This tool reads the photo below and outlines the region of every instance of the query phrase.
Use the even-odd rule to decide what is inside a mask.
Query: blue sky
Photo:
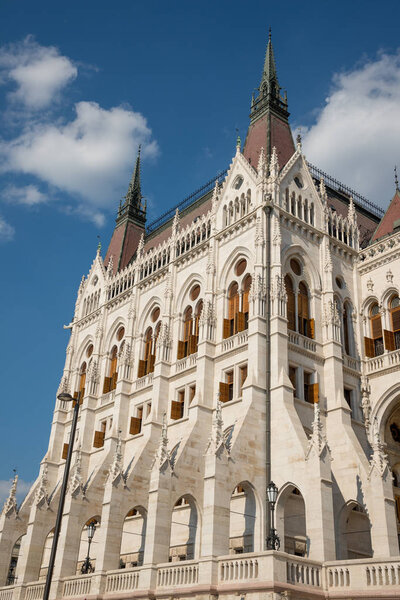
[[[245,138],[251,94],[260,81],[268,29],[271,25],[280,84],[287,89],[292,126],[301,126],[306,158],[384,207],[393,193],[393,166],[400,163],[400,57],[397,44],[400,13],[398,2],[387,1],[379,6],[368,0],[348,2],[319,2],[203,1],[139,2],[135,1],[35,2],[6,0],[2,3],[0,25],[0,249],[2,257],[1,328],[2,392],[0,454],[0,499],[15,466],[26,485],[36,477],[40,461],[46,450],[57,386],[61,375],[69,333],[61,327],[72,318],[76,292],[82,275],[88,272],[97,247],[97,235],[101,236],[104,253],[113,228],[116,205],[127,188],[138,142],[143,144],[142,187],[149,202],[150,220],[185,197],[228,165],[235,151],[236,127]]]

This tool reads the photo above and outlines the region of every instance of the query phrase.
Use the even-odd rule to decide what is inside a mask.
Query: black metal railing
[[[170,209],[149,224],[146,229],[147,234],[151,233],[156,229],[171,219],[175,214],[177,208],[180,212],[195,202],[214,188],[216,180],[220,185],[228,172],[228,170],[226,169],[217,174],[217,176],[211,179],[205,184],[183,200],[181,202]]]
[[[339,192],[344,193],[349,196],[352,196],[355,203],[372,213],[381,219],[386,212],[381,208],[363,196],[357,193],[356,191],[337,180],[308,162],[307,162],[311,175],[319,179],[323,177],[326,184],[331,188]]]

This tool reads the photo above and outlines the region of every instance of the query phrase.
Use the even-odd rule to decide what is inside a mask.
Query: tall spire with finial
[[[262,75],[257,97],[251,99],[250,124],[243,150],[244,155],[253,167],[257,168],[259,154],[262,146],[264,147],[267,163],[270,164],[273,146],[276,149],[279,165],[283,167],[295,152],[295,147],[288,119],[289,115],[286,92],[281,96],[281,88],[279,84],[272,42],[271,29],[269,30],[268,38]]]
[[[137,249],[141,236],[145,233],[146,213],[146,203],[143,199],[141,188],[140,174],[141,160],[141,146],[139,146],[135,166],[124,201],[120,203],[117,216],[115,229],[104,262],[106,266],[109,264],[111,257],[113,257],[113,274],[127,266],[133,257]]]

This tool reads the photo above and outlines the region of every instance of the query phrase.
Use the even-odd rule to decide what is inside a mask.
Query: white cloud
[[[17,88],[8,95],[10,99],[19,103],[28,108],[36,110],[48,107],[66,85],[75,79],[77,75],[77,69],[70,59],[60,54],[58,48],[41,46],[29,35],[23,42],[11,44],[0,49],[0,82],[5,83],[10,80]]]
[[[32,482],[26,482],[19,478],[17,486],[17,494],[16,494],[18,505],[22,502],[32,485]],[[8,498],[12,482],[12,479],[8,480],[0,480],[0,513],[2,509],[5,501]]]
[[[14,238],[15,230],[9,223],[7,223],[5,219],[0,215],[0,242],[5,242],[10,241]]]
[[[43,203],[47,201],[47,197],[39,190],[37,186],[33,185],[28,185],[21,187],[13,185],[9,185],[2,191],[1,198],[10,203],[15,204],[20,204],[30,206],[35,206]]]
[[[370,199],[385,207],[394,194],[393,166],[400,163],[400,51],[393,55],[380,53],[376,60],[366,62],[350,71],[335,75],[333,79],[333,88],[315,122],[303,135],[303,147],[308,160],[323,170],[352,187]]]
[[[108,110],[101,108],[96,102],[80,102],[75,105],[76,117],[66,124],[33,122],[20,136],[12,140],[0,142],[0,169],[4,171],[12,171],[36,176],[41,180],[63,191],[75,194],[95,206],[103,208],[116,202],[129,182],[129,171],[132,169],[138,144],[143,143],[142,156],[155,156],[158,150],[156,142],[150,140],[151,132],[144,117],[138,113],[123,107],[115,107]]]

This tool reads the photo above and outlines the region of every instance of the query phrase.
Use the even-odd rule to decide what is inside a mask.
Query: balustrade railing
[[[134,590],[138,588],[139,583],[140,567],[132,569],[121,569],[117,571],[113,572],[107,574],[106,585],[105,591],[108,593],[122,592],[126,592]]]
[[[35,582],[33,583],[29,583],[26,588],[25,595],[25,600],[41,600],[43,597],[45,582],[37,583],[39,582]]]
[[[230,337],[222,340],[221,345],[221,349],[223,353],[237,347],[240,347],[248,342],[248,331],[247,330],[237,333]]]
[[[92,576],[79,576],[65,580],[64,579],[63,590],[63,597],[75,597],[84,596],[90,593],[92,580]]]
[[[291,344],[310,351],[316,352],[317,348],[317,342],[314,340],[294,331],[288,330],[288,339]]]
[[[400,365],[400,350],[396,350],[391,352],[386,352],[378,356],[373,358],[367,359],[366,364],[366,369],[369,374],[373,373]]]
[[[185,585],[192,585],[198,583],[198,567],[197,563],[186,563],[184,566],[178,563],[175,567],[171,565],[159,568],[157,574],[157,587],[173,587]]]
[[[321,572],[322,574],[322,569],[321,564],[314,563],[310,564],[308,561],[286,560],[287,582],[296,585],[298,584],[315,587],[321,587],[322,583]]]
[[[7,587],[0,588],[0,600],[12,600],[14,591],[14,586],[5,586]]]
[[[218,576],[220,582],[224,582],[240,580],[250,580],[258,578],[259,571],[257,558],[240,558],[234,557],[234,558],[221,561],[219,565],[219,572]]]

